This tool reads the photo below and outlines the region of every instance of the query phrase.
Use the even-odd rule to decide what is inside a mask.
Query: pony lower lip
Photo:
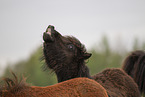
[[[50,33],[44,32],[43,36],[43,40],[46,42],[53,42],[54,40],[53,36],[52,38],[52,33],[50,36]]]

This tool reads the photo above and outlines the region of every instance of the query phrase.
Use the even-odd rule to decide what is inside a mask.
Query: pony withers
[[[44,45],[43,43],[44,50],[43,48],[44,58],[46,62],[46,66],[52,70],[56,73],[58,82],[62,82],[71,79],[81,77],[86,77],[92,79],[93,79],[102,85],[106,90],[109,96],[110,95],[112,97],[139,97],[140,95],[140,93],[137,85],[131,77],[121,69],[107,69],[93,76],[90,75],[88,67],[86,65],[85,60],[89,59],[91,56],[91,54],[87,52],[85,47],[79,40],[72,36],[63,36],[57,31],[56,31],[54,27],[50,25],[46,30],[43,35]]]

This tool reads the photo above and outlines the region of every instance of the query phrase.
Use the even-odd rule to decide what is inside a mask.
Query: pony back
[[[14,80],[7,78],[4,79],[6,83],[6,85],[1,88],[0,93],[0,97],[108,97],[107,93],[103,86],[100,85],[100,84],[93,80],[86,78],[76,78],[69,80],[53,85],[44,87],[32,86],[28,86],[25,82],[25,80],[18,82],[17,78],[13,72],[15,78]]]

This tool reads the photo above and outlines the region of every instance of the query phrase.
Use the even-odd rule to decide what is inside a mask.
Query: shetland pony
[[[21,80],[23,81],[18,82],[18,80],[14,73],[11,74],[13,74],[15,78],[14,80],[7,78],[4,79],[6,83],[6,86],[3,86],[0,90],[0,97],[108,97],[106,90],[98,83],[97,82],[87,78],[77,78],[66,81],[50,86],[43,87],[33,86],[29,86],[29,85],[25,83],[25,79]]]
[[[133,78],[138,85],[140,90],[140,92],[145,94],[145,51],[139,50],[135,51],[132,52],[132,53],[128,55],[128,57],[124,60],[122,68],[125,72]]]
[[[85,47],[79,40],[72,36],[62,36],[59,32],[55,30],[54,26],[52,26],[50,25],[43,34],[43,38],[44,42],[43,47],[44,47],[43,51],[44,55],[44,59],[47,67],[54,71],[55,72],[57,76],[58,82],[62,82],[71,79],[81,77],[86,77],[92,79],[93,79],[99,83],[105,88],[107,92],[110,97],[140,97],[140,93],[137,85],[131,77],[121,69],[107,69],[93,76],[90,75],[88,67],[85,64],[85,60],[92,56],[91,55],[91,54],[86,51]]]

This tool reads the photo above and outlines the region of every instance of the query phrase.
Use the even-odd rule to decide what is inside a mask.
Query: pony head
[[[72,36],[63,36],[58,32],[55,30],[54,26],[49,25],[47,29],[46,28],[46,32],[43,33],[43,38],[44,42],[43,47],[44,47],[43,52],[44,52],[44,56],[46,63],[49,68],[55,70],[53,71],[58,71],[59,69],[64,68],[69,69],[70,65],[73,64],[71,68],[75,68],[79,66],[75,65],[74,64],[75,63],[80,63],[89,58],[92,55],[89,53],[87,53],[85,47],[79,40]]]

